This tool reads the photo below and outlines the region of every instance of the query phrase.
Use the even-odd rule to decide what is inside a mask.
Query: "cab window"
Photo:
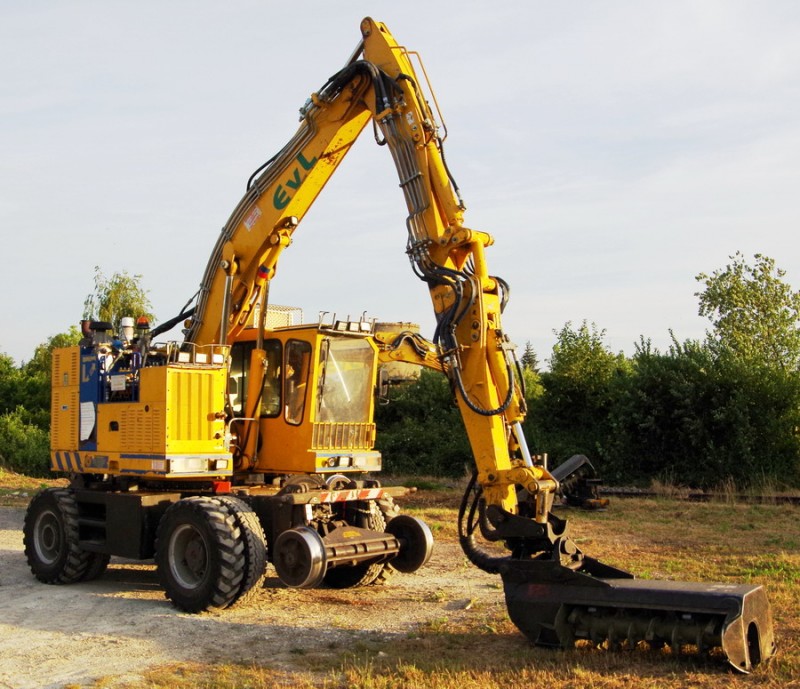
[[[245,342],[234,344],[231,351],[231,365],[228,392],[229,404],[234,416],[243,416],[246,408],[250,361],[256,342]],[[280,383],[281,369],[281,342],[275,338],[264,341],[264,349],[266,356],[266,371],[260,404],[260,416],[265,417],[279,416],[281,409],[281,387]]]
[[[345,338],[327,338],[320,349],[319,360],[320,374],[318,388],[316,420],[322,422],[348,422],[365,423],[370,420],[374,358],[373,350],[365,340]]]
[[[285,401],[285,419],[289,424],[297,425],[302,422],[306,402],[308,386],[307,386],[311,360],[311,345],[307,342],[296,340],[289,340],[286,345],[285,356],[285,379],[284,383],[285,391],[284,397]]]

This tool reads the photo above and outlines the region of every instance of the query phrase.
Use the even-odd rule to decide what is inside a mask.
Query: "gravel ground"
[[[298,657],[308,653],[336,655],[359,641],[404,637],[421,625],[444,618],[454,622],[504,604],[499,579],[467,564],[457,543],[437,543],[431,561],[415,575],[396,575],[388,585],[339,591],[331,589],[298,590],[285,588],[273,575],[248,603],[224,611],[192,615],[180,612],[167,601],[158,585],[154,565],[113,558],[107,573],[98,581],[64,586],[46,586],[33,578],[23,554],[22,529],[24,509],[0,507],[0,687],[17,689],[52,688],[91,682],[94,678],[110,676],[132,677],[146,669],[170,662],[214,662],[258,660],[263,665],[290,670],[297,667]]]

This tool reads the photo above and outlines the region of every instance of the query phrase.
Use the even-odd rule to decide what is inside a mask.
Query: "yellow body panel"
[[[260,425],[262,442],[255,470],[267,473],[322,473],[328,471],[342,472],[353,471],[378,471],[381,465],[380,453],[373,450],[375,438],[375,423],[306,423],[301,426],[290,426],[280,419],[261,419]]]
[[[53,387],[77,387],[79,383],[80,353],[80,348],[76,346],[72,347],[58,348],[53,350],[52,359],[52,380]]]
[[[215,412],[222,410],[227,371],[224,367],[212,368],[195,368],[183,365],[144,368],[141,372],[140,402],[136,403],[107,402],[98,405],[98,452],[115,452],[145,454],[227,454],[224,442],[224,419],[216,417]]]
[[[52,361],[51,428],[51,449],[56,450],[60,449],[67,450],[77,449],[80,413],[79,388],[80,350],[78,346],[54,349]]]

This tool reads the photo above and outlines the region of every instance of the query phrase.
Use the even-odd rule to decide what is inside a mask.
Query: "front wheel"
[[[158,526],[155,557],[160,582],[167,596],[175,606],[187,612],[199,612],[213,608],[224,608],[231,604],[239,594],[245,570],[244,545],[235,518],[219,503],[207,497],[189,497],[174,503],[165,513]]]
[[[250,506],[240,499],[232,496],[217,496],[216,501],[224,506],[234,519],[236,526],[240,529],[244,551],[244,572],[239,591],[230,604],[245,602],[257,592],[265,577],[267,564],[267,542],[262,526],[256,514]]]
[[[24,535],[24,548],[27,560],[32,572],[37,579],[48,584],[60,584],[73,583],[85,579],[89,569],[95,558],[95,554],[82,550],[79,546],[78,523],[78,509],[72,493],[67,489],[51,488],[42,491],[32,499],[25,516],[23,531]]]

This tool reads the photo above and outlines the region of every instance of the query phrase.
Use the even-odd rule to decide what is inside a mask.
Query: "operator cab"
[[[374,396],[377,373],[377,349],[363,323],[338,322],[333,325],[308,325],[281,327],[267,332],[262,345],[265,356],[265,371],[260,385],[250,380],[252,354],[257,345],[255,329],[245,330],[241,339],[232,345],[228,397],[231,426],[238,447],[245,447],[248,424],[244,423],[247,410],[256,406],[246,398],[256,390],[260,397],[257,402],[258,442],[254,464],[248,470],[266,474],[363,472],[381,470],[380,454],[372,449],[375,441]]]

